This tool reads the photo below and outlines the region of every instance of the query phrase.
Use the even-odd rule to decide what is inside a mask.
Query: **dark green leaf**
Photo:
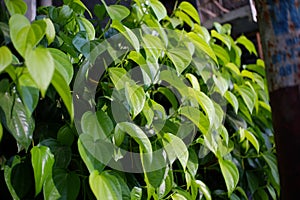
[[[35,196],[40,193],[41,190],[44,183],[44,182],[48,176],[51,176],[52,172],[52,167],[54,163],[54,157],[49,148],[44,146],[36,146],[31,149],[31,160],[34,171],[35,187]]]
[[[34,127],[35,129],[35,124],[33,118],[30,116],[28,116],[26,108],[23,104],[21,100],[17,95],[15,91],[13,92],[14,96],[10,96],[8,93],[2,94],[0,94],[0,106],[2,111],[1,114],[3,124],[7,129],[14,137],[17,140],[18,144],[19,151],[23,149],[27,150],[31,144],[33,133]]]
[[[46,199],[53,200],[58,198],[64,200],[76,200],[80,190],[80,180],[78,176],[78,175],[73,172],[69,173],[64,169],[54,169],[52,173],[52,177],[50,176],[45,180],[43,192],[45,200]]]
[[[67,124],[66,124],[60,128],[57,134],[57,140],[62,144],[67,146],[71,146],[74,140],[74,136],[73,131],[69,125]]]

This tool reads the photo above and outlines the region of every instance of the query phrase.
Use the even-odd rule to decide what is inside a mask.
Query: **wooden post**
[[[299,198],[300,174],[300,86],[300,0],[256,0],[256,7],[258,15],[258,20],[262,43],[268,81],[273,118],[273,122],[275,133],[275,137],[277,148],[278,161],[281,189],[281,199],[287,200]]]

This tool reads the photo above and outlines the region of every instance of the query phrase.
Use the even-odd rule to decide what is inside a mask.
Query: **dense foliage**
[[[253,64],[244,64],[241,58],[243,52],[257,55],[254,45],[243,35],[234,40],[231,36],[231,25],[215,23],[215,29],[209,31],[201,25],[197,10],[188,2],[179,3],[170,16],[159,0],[134,0],[130,9],[120,5],[107,5],[104,0],[90,12],[80,0],[64,0],[64,5],[59,7],[40,7],[35,21],[31,22],[24,16],[26,5],[22,0],[5,0],[5,7],[1,7],[0,38],[0,111],[1,116],[0,133],[1,194],[1,198],[8,199],[10,195],[15,199],[174,199],[277,199],[280,193],[268,93],[265,77],[264,61],[258,59]],[[84,14],[93,18],[88,20]]]

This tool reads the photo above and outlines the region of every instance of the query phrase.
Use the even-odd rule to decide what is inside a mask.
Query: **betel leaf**
[[[270,169],[271,169],[271,179],[273,179],[276,185],[275,187],[279,186],[280,184],[278,171],[278,167],[276,166],[278,166],[276,158],[276,156],[270,152],[264,152],[262,155]]]
[[[49,148],[44,146],[36,146],[31,149],[31,158],[32,166],[34,171],[35,187],[35,196],[40,193],[41,190],[44,183],[44,182],[48,176],[51,176],[52,172],[52,167],[54,163],[54,157]]]
[[[211,30],[211,36],[219,40],[226,45],[229,50],[231,49],[231,42],[229,37],[225,34],[221,34],[215,31],[216,30]]]
[[[26,58],[25,63],[32,78],[40,90],[43,97],[45,96],[46,92],[47,89],[52,79],[55,69],[54,60],[51,54],[48,49],[40,47],[37,47],[36,49],[30,50],[26,52]]]
[[[254,134],[247,130],[244,130],[245,136],[250,142],[254,147],[256,149],[257,153],[259,153],[260,147],[259,143],[257,139],[254,135]]]
[[[206,200],[210,200],[212,199],[209,188],[207,186],[205,183],[199,180],[196,180],[194,181],[197,186],[199,189],[203,194],[206,199]]]
[[[178,137],[177,136],[170,133],[165,133],[163,136],[163,144],[169,159],[170,163],[172,163],[176,160],[174,159],[178,159],[182,166],[185,171],[187,165],[189,154],[188,150],[183,140]]]
[[[199,15],[197,11],[194,6],[190,3],[186,1],[182,1],[179,5],[178,8],[187,14],[191,17],[192,17],[194,21],[195,21],[199,24],[200,24],[200,20]]]
[[[103,164],[94,157],[86,148],[82,143],[81,138],[79,138],[78,141],[78,150],[81,157],[90,173],[91,173],[95,170],[98,170],[100,173],[105,167],[105,165]]]
[[[54,41],[55,37],[56,34],[54,25],[52,21],[48,18],[45,18],[44,20],[46,23],[46,30],[45,32],[47,40],[49,45]]]
[[[122,122],[117,124],[116,128],[120,128],[123,132],[125,132],[133,138],[140,146],[143,149],[144,153],[148,153],[151,154],[152,152],[152,147],[149,139],[142,129],[136,125],[132,123],[128,122]]]
[[[175,12],[175,16],[179,18],[181,21],[182,22],[183,22],[190,26],[192,30],[193,28],[194,30],[194,23],[190,17],[184,12],[180,10],[176,10]]]
[[[236,41],[238,43],[243,45],[250,53],[254,53],[257,57],[257,52],[255,47],[253,43],[248,38],[243,35],[239,37]]]
[[[188,78],[188,79],[192,85],[193,88],[198,91],[201,91],[199,82],[196,76],[190,73],[185,74],[185,77]]]
[[[1,94],[0,93],[0,98],[1,116],[3,124],[6,128],[14,137],[17,140],[18,144],[18,149],[19,151],[23,149],[27,150],[31,144],[33,133],[35,126],[34,120],[31,116],[27,114],[27,111],[21,100],[17,94],[15,90],[12,91],[13,95],[12,97],[9,93]]]
[[[112,24],[111,25],[112,28],[114,28],[120,32],[131,44],[136,51],[139,52],[140,46],[139,41],[137,37],[132,30],[131,30],[118,21],[117,20],[113,20]]]
[[[230,62],[226,64],[225,67],[236,74],[236,75],[240,75],[240,71],[238,67],[233,63]]]
[[[180,74],[188,67],[192,60],[192,56],[188,50],[187,48],[171,48],[173,49],[168,49],[166,53],[169,58],[173,63],[175,67],[178,74]]]
[[[156,16],[158,21],[162,20],[163,19],[167,16],[167,11],[164,5],[158,0],[150,0],[150,6],[155,14]]]
[[[181,107],[180,111],[178,112],[182,115],[186,117],[196,125],[203,134],[207,134],[210,128],[210,123],[207,117],[199,109],[189,106],[183,106],[185,107]]]
[[[4,166],[4,176],[7,187],[10,193],[13,198],[13,199],[17,200],[21,199],[20,198],[17,194],[14,187],[13,187],[11,178],[12,174],[12,170],[14,167],[15,166],[21,163],[21,158],[17,155],[15,156],[14,156],[12,161],[11,166],[7,165]]]
[[[215,53],[212,49],[206,42],[205,40],[195,33],[193,32],[189,32],[187,35],[195,45],[195,46],[198,51],[206,53],[217,65],[218,63],[218,61]]]
[[[52,174],[52,176],[48,176],[44,183],[43,193],[46,200],[55,199],[60,198],[58,199],[69,200],[76,200],[80,190],[80,179],[76,173],[72,172],[68,172],[64,169],[58,169],[60,168],[56,169],[53,169]]]
[[[4,46],[0,47],[0,72],[2,72],[6,67],[10,65],[13,59],[12,54],[8,47]]]
[[[241,96],[247,107],[250,113],[252,113],[253,109],[255,105],[255,103],[256,97],[255,99],[256,94],[255,91],[254,91],[249,87],[245,85],[243,85],[239,86],[235,84],[234,87]]]
[[[219,162],[222,174],[225,180],[226,185],[228,192],[228,197],[231,195],[235,188],[239,180],[239,172],[236,166],[232,161],[228,160],[224,160],[223,158],[219,158]]]
[[[61,74],[56,70],[55,69],[51,83],[54,87],[62,99],[63,102],[66,107],[71,119],[72,122],[74,118],[74,109],[72,97],[70,89],[67,83]]]
[[[129,84],[127,81],[125,84],[125,93],[126,99],[130,107],[130,111],[132,115],[133,118],[135,118],[142,110],[144,106],[146,100],[146,96],[144,91],[142,87],[135,84]]]
[[[89,183],[92,190],[94,194],[98,200],[105,198],[106,199],[114,200],[118,200],[122,199],[122,187],[119,182],[117,178],[109,173],[109,171],[103,171],[103,172],[99,174],[100,173],[96,170],[90,174],[89,179]]]
[[[50,48],[48,48],[48,50],[52,56],[54,61],[55,68],[65,80],[67,84],[71,84],[70,83],[73,77],[73,67],[71,62],[67,55],[58,49]]]
[[[27,6],[26,2],[25,2],[22,0],[6,0],[4,1],[7,8],[11,16],[15,15],[13,14],[18,14],[25,15],[25,14],[27,10]]]
[[[32,114],[36,107],[38,103],[39,99],[39,91],[36,85],[31,77],[28,72],[26,73],[24,73],[25,69],[23,72],[23,73],[18,80],[17,89],[23,102],[23,103],[28,111],[28,115],[30,116]]]
[[[80,26],[80,31],[84,31],[86,32],[89,39],[90,40],[94,40],[95,38],[95,30],[93,24],[87,19],[83,17],[78,17],[77,20]]]
[[[131,80],[127,75],[127,71],[123,68],[112,67],[108,69],[109,76],[110,78],[117,90],[120,90],[124,88],[125,87],[125,83],[131,81]]]
[[[168,100],[172,105],[172,108],[177,109],[178,107],[178,102],[176,97],[174,93],[175,92],[172,92],[169,88],[165,87],[159,87],[157,90],[157,92],[159,92],[163,94]]]
[[[31,25],[28,19],[24,16],[19,14],[15,14],[9,19],[10,34],[12,42],[17,51],[25,58],[27,58],[27,49],[31,50],[41,41],[45,34],[47,25],[45,21],[44,20],[40,20],[34,21]]]
[[[111,19],[114,20],[121,21],[127,17],[130,13],[129,9],[127,7],[120,5],[111,5],[106,7],[107,12]]]
[[[104,111],[100,110],[95,113],[88,111],[85,113],[84,114],[81,119],[81,128],[84,134],[88,134],[92,136],[95,140],[99,139],[103,139],[104,140],[108,138],[113,129],[113,124],[111,120]]]
[[[228,89],[229,87],[229,85],[226,79],[221,76],[222,75],[216,76],[214,73],[213,78],[214,82],[216,86],[220,92],[221,95],[223,96]]]
[[[229,103],[230,103],[233,108],[236,114],[238,111],[239,105],[238,101],[236,97],[233,93],[228,90],[227,90],[224,95],[224,96]]]

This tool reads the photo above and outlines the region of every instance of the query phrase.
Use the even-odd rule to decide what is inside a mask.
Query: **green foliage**
[[[91,13],[80,0],[64,0],[64,6],[39,8],[37,19],[31,22],[24,16],[27,8],[22,0],[5,1],[6,16],[0,21],[0,142],[6,151],[0,151],[2,170],[8,191],[13,199],[126,199],[130,200],[149,199],[234,199],[279,198],[280,191],[270,107],[263,60],[257,59],[256,63],[245,65],[241,59],[242,47],[251,54],[257,54],[254,44],[243,35],[235,39],[231,37],[231,25],[214,23],[215,28],[209,31],[201,25],[197,11],[189,2],[181,2],[169,17],[163,4],[157,0],[134,0],[130,8],[119,5],[107,5],[104,0]],[[99,25],[106,18],[108,23],[104,28]],[[92,16],[92,21],[84,17],[85,12]],[[12,139],[16,145],[8,144]]]

